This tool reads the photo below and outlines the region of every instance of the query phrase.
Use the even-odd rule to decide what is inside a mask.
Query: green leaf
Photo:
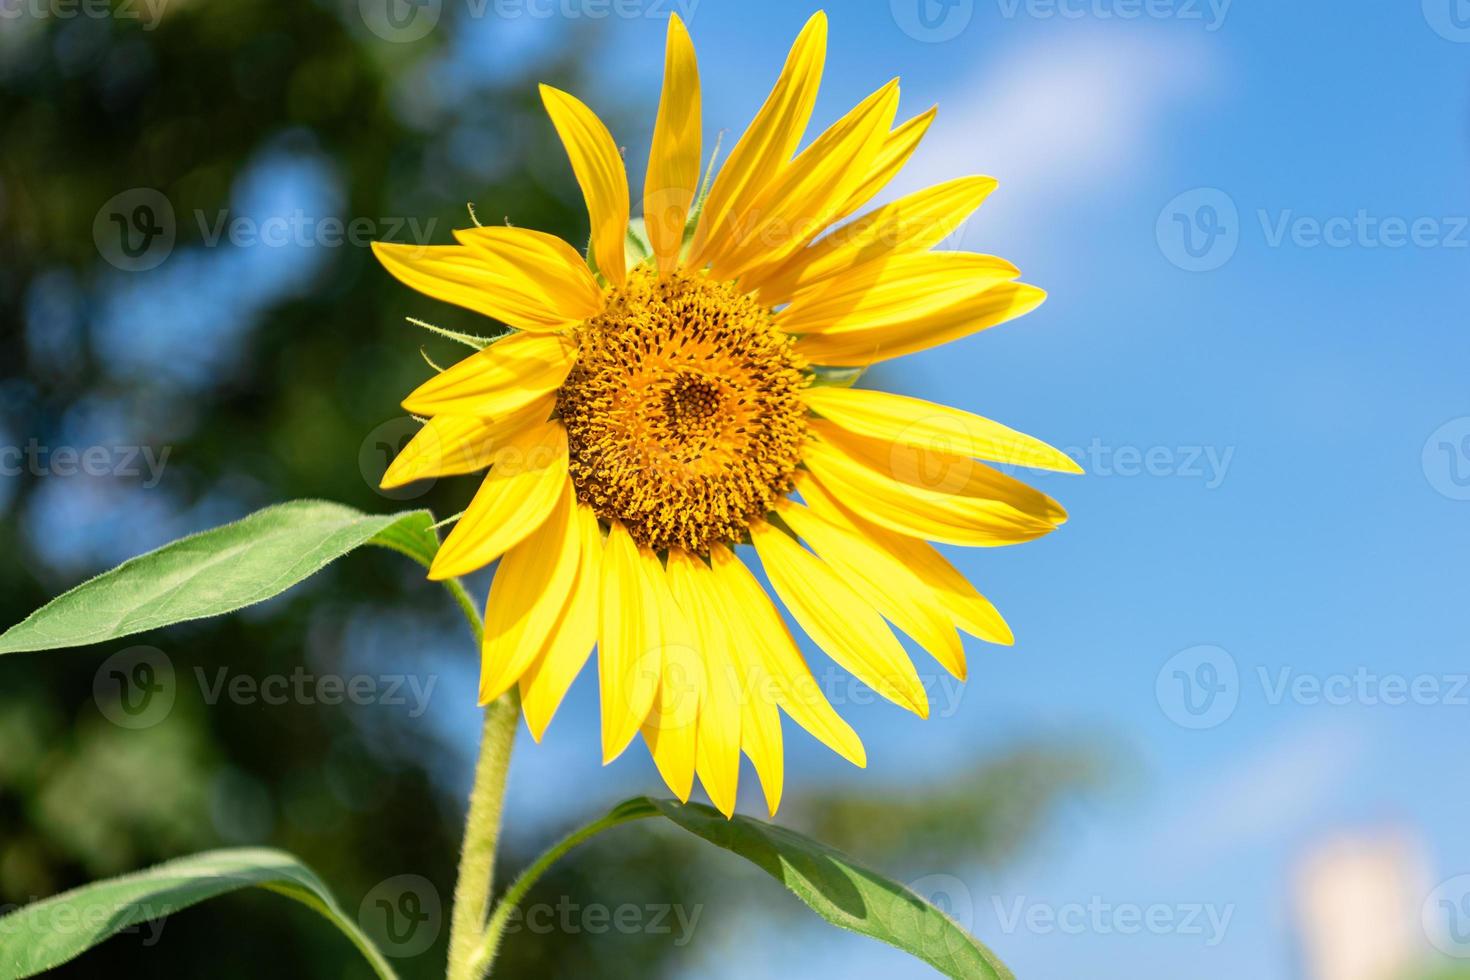
[[[833,925],[883,941],[921,959],[948,976],[968,980],[1014,980],[1014,975],[991,951],[947,915],[908,888],[858,864],[840,852],[787,829],[738,815],[729,820],[709,806],[640,797],[623,802],[602,818],[563,838],[526,869],[513,883],[491,917],[485,946],[493,956],[511,912],[545,871],[568,851],[602,831],[629,822],[661,815],[691,833],[752,862],[791,890],[798,898]]]
[[[428,566],[438,546],[431,513],[423,510],[390,515],[369,515],[333,502],[300,500],[263,509],[236,522],[186,537],[126,562],[64,593],[0,636],[0,654],[71,647],[104,642],[176,623],[227,613],[278,595],[348,552],[368,543],[391,548]]]
[[[0,980],[20,980],[60,966],[125,929],[169,915],[214,897],[253,886],[269,889],[307,905],[336,925],[365,956],[381,979],[394,980],[394,971],[357,924],[343,912],[316,874],[287,853],[265,849],[234,849],[209,852],[165,863],[148,870],[95,883],[31,904],[0,919]]]
[[[829,923],[882,941],[910,953],[950,977],[1015,980],[1010,970],[986,947],[945,914],[905,886],[866,868],[836,850],[784,828],[738,815],[729,820],[711,807],[665,800],[649,800],[662,815],[689,832],[749,860],[780,882]]]

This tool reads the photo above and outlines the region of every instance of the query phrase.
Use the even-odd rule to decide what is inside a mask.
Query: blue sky
[[[1024,321],[874,371],[869,382],[971,409],[1082,452],[1090,476],[1036,478],[1071,509],[1072,523],[1038,545],[956,556],[1008,616],[1020,639],[1013,650],[972,646],[972,678],[952,715],[922,723],[886,704],[847,709],[871,748],[870,780],[930,779],[972,755],[1039,732],[1106,731],[1130,749],[1142,770],[1135,790],[1068,816],[1035,856],[997,882],[962,868],[935,868],[968,890],[973,925],[1022,976],[1283,978],[1301,975],[1291,899],[1295,869],[1328,838],[1405,833],[1422,853],[1428,885],[1470,871],[1464,732],[1470,691],[1457,689],[1470,665],[1464,557],[1470,544],[1466,291],[1470,238],[1470,47],[1447,5],[1155,4],[1157,15],[1126,19],[1127,2],[1052,4],[997,1],[953,4],[934,41],[909,35],[912,0],[833,6],[827,74],[814,125],[823,125],[894,74],[902,75],[904,116],[939,102],[940,117],[895,193],[961,173],[991,173],[1001,186],[955,244],[1008,256],[1051,297]],[[755,111],[809,7],[702,0],[687,18],[700,54],[708,130],[739,130]],[[752,954],[732,923],[728,943],[690,969],[734,977],[759,973],[750,956],[798,975],[926,976],[924,969],[861,940],[805,929]],[[637,18],[609,23],[608,85],[639,86],[654,105],[663,25]],[[1079,928],[1016,925],[1015,909],[1089,904],[1165,906],[1176,926],[1130,936],[1116,918]],[[533,807],[537,773],[587,764],[583,732],[568,724],[519,759],[516,786]],[[1176,671],[1197,679],[1207,659],[1223,686],[1213,716],[1190,716]],[[794,778],[831,778],[838,761],[798,745]],[[636,173],[646,133],[623,134]],[[1398,696],[1396,681],[1421,684],[1418,699]],[[1199,933],[1182,921],[1198,905]]]
[[[1470,871],[1470,762],[1464,749],[1470,699],[1465,556],[1470,549],[1470,338],[1465,319],[1470,226],[1470,10],[1464,0],[1343,5],[1147,0],[871,0],[833,5],[826,75],[813,133],[895,74],[903,77],[903,116],[941,105],[929,138],[886,197],[965,173],[993,174],[1001,187],[950,244],[1007,256],[1051,296],[1037,313],[972,339],[876,368],[865,382],[974,410],[1077,452],[1089,476],[1034,476],[1073,516],[1058,534],[1022,548],[950,554],[1007,615],[1019,638],[1012,650],[970,644],[971,683],[930,696],[942,709],[927,723],[887,704],[841,705],[870,748],[864,786],[892,793],[1028,737],[1096,732],[1119,743],[1139,770],[1125,793],[1067,812],[1041,848],[998,881],[961,866],[919,870],[1023,978],[1301,977],[1291,886],[1304,860],[1338,835],[1405,835],[1423,863],[1423,891]],[[525,741],[512,770],[512,832],[536,840],[605,801],[663,789],[641,749],[605,769],[597,764],[595,678],[587,673],[539,748]],[[617,9],[684,13],[699,51],[707,130],[739,132],[756,111],[811,6],[771,0],[640,0]],[[740,919],[706,919],[704,939],[687,950],[689,975],[927,976],[927,969],[870,941],[799,923],[752,944]],[[665,20],[646,15],[598,19],[597,90],[578,93],[597,109],[645,105],[643,130],[617,133],[639,174],[658,93]],[[425,78],[431,88],[534,66],[582,21],[560,16],[472,19]],[[267,306],[310,278],[288,249],[179,255],[171,273],[226,279]],[[237,191],[237,211],[262,215],[334,198],[334,176],[265,150]],[[133,336],[139,320],[194,328],[161,306],[177,279],[125,280],[95,329],[102,344]],[[1124,932],[1115,912],[1079,928],[1026,925],[1028,912],[1098,906],[1162,907],[1175,925],[1139,935]],[[41,542],[57,568],[114,562],[171,536],[161,515],[149,541],[106,537],[118,554],[82,554],[94,532]],[[853,778],[846,765],[788,725],[791,781]],[[72,323],[61,281],[33,295],[32,323]],[[474,708],[467,700],[428,719],[473,751]],[[63,527],[78,502],[49,490],[35,505],[42,526]],[[88,429],[110,409],[82,405],[73,422]],[[560,0],[539,9],[606,9],[607,4]],[[254,310],[244,308],[224,339],[250,328]],[[445,674],[465,669],[458,650],[445,654]],[[179,530],[205,522],[207,509],[177,519]],[[544,177],[573,196],[569,171]]]

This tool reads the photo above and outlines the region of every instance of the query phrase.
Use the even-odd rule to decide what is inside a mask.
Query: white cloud
[[[1344,723],[1317,723],[1272,733],[1235,761],[1218,770],[1200,773],[1200,784],[1189,787],[1154,830],[1162,829],[1149,848],[1192,872],[1217,860],[1238,857],[1260,848],[1284,843],[1328,814],[1337,793],[1360,766],[1367,739],[1360,727]]]
[[[1130,176],[1167,148],[1169,133],[1182,116],[1205,105],[1216,75],[1214,50],[1206,40],[1176,35],[1124,36],[1112,32],[1083,34],[1024,46],[991,63],[941,95],[939,116],[913,162],[893,188],[901,193],[967,173],[985,173],[1000,179],[1000,189],[982,211],[986,238],[1002,227],[1009,236],[1018,226],[1097,194],[1114,194],[1130,183]]]

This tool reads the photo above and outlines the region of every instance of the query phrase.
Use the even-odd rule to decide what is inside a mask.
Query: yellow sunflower
[[[477,493],[442,545],[429,577],[456,577],[498,561],[485,612],[481,704],[518,686],[526,722],[537,740],[595,646],[598,653],[604,762],[617,757],[640,731],[671,791],[687,801],[696,774],[719,810],[734,812],[742,751],[750,757],[773,814],[784,785],[780,710],[850,762],[865,765],[864,746],[823,695],[778,610],[738,553],[749,545],[790,616],[831,659],[888,699],[926,717],[926,690],[889,621],[961,680],[966,668],[958,629],[989,642],[1012,643],[1012,633],[995,609],[929,542],[988,547],[1039,538],[1066,520],[1058,503],[980,461],[1076,471],[1071,459],[1043,443],[982,417],[907,397],[827,383],[845,372],[957,339],[1033,310],[1045,296],[995,256],[932,251],[996,186],[989,177],[963,177],[895,201],[835,228],[881,190],[909,158],[934,116],[933,109],[894,127],[900,88],[890,81],[796,154],[816,97],[825,54],[826,18],[819,12],[803,27],[768,100],[700,195],[702,118],[696,56],[684,24],[670,18],[663,89],[643,191],[643,230],[633,221],[623,157],[605,125],[577,98],[545,85],[540,93],[585,197],[592,230],[587,257],[553,235],[508,226],[457,230],[457,246],[374,245],[387,271],[420,293],[482,313],[514,329],[420,386],[402,404],[428,421],[384,475],[383,486],[490,468]]]

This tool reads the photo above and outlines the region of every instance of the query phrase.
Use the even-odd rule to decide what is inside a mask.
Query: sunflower
[[[702,178],[700,87],[692,41],[677,16],[669,19],[663,88],[643,191],[643,221],[632,221],[624,160],[606,126],[576,97],[544,85],[540,93],[585,197],[591,230],[586,256],[552,235],[510,226],[457,230],[457,246],[374,245],[386,270],[417,291],[501,321],[512,329],[411,392],[402,406],[427,421],[383,476],[384,487],[488,468],[488,474],[440,548],[430,578],[458,577],[497,561],[484,619],[482,705],[517,687],[528,728],[539,741],[574,678],[597,649],[603,762],[612,761],[640,732],[671,791],[687,801],[696,775],[719,810],[734,813],[742,751],[750,757],[773,815],[783,788],[782,712],[844,758],[864,766],[864,745],[823,694],[772,600],[740,555],[751,550],[790,616],[833,661],[886,698],[926,717],[926,687],[889,622],[962,680],[967,670],[959,630],[992,643],[1013,642],[1002,616],[929,542],[985,547],[1037,539],[1066,520],[1059,504],[982,461],[1077,471],[1065,454],[1000,424],[950,407],[847,385],[866,366],[966,336],[1033,310],[1045,297],[1008,262],[988,255],[933,251],[995,188],[990,177],[954,179],[847,220],[884,187],[909,158],[934,117],[934,109],[894,126],[900,87],[889,81],[796,154],[814,104],[825,55],[826,18],[819,12],[803,28],[768,99],[715,176]]]

